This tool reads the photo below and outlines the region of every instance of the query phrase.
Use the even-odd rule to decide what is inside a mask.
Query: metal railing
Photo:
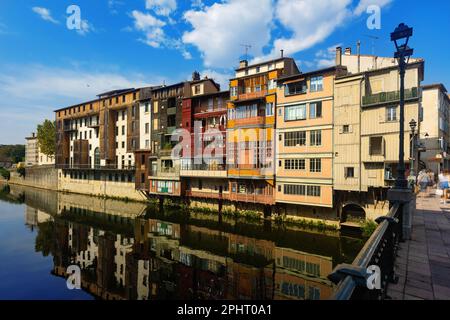
[[[337,286],[331,300],[380,300],[386,298],[386,291],[389,283],[396,283],[398,280],[395,274],[395,260],[399,243],[402,238],[402,217],[403,205],[396,203],[391,208],[387,216],[380,217],[376,221],[379,225],[356,257],[351,265],[347,264],[339,264],[328,277]],[[368,281],[371,281],[373,274],[367,270],[372,266],[379,268],[380,273],[374,276],[380,278],[380,287],[369,288]]]
[[[128,165],[120,166],[115,164],[105,165],[100,165],[78,164],[72,164],[74,165],[66,164],[57,164],[56,163],[55,168],[59,169],[70,170],[116,170],[133,171],[137,168],[136,167],[132,165]]]
[[[393,91],[391,92],[383,92],[376,94],[371,95],[367,95],[363,97],[363,106],[367,106],[379,104],[392,102],[396,102],[400,100],[400,91]],[[409,100],[418,98],[419,96],[419,90],[417,87],[413,87],[413,88],[405,90],[405,100]]]

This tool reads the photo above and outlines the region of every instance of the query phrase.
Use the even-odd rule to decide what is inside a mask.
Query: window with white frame
[[[305,159],[286,159],[285,162],[285,170],[305,170],[306,166],[306,162]]]
[[[266,116],[273,116],[274,114],[274,103],[267,103],[266,106]]]
[[[318,76],[316,77],[311,77],[310,82],[311,82],[310,87],[310,91],[313,92],[323,91],[323,76]]]
[[[397,120],[397,113],[396,115],[397,108],[394,106],[388,106],[390,107],[386,107],[386,122],[392,122]]]
[[[297,105],[285,107],[285,121],[305,120],[306,120],[306,104],[300,104],[302,105]]]
[[[237,97],[238,95],[238,87],[234,86],[236,87],[230,87],[230,92],[232,97]]]
[[[314,131],[310,131],[310,145],[313,146],[321,146],[322,139],[321,138],[321,130],[312,130]]]
[[[310,159],[310,172],[314,172],[316,173],[321,172],[321,159]]]
[[[313,119],[322,117],[322,102],[320,101],[318,102],[310,103],[310,118]]]

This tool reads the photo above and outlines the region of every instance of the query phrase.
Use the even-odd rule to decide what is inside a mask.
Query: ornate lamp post
[[[415,130],[417,126],[417,122],[413,119],[412,119],[409,124],[411,129],[412,136],[411,143],[411,156],[410,171],[410,175],[411,179],[415,179],[414,161],[415,155],[415,149],[416,143],[415,134]]]
[[[399,189],[406,189],[408,185],[405,175],[404,148],[404,114],[405,96],[404,87],[406,66],[407,66],[410,57],[413,53],[413,49],[408,47],[409,38],[413,35],[413,29],[402,23],[391,34],[391,41],[395,42],[396,50],[394,57],[398,60],[400,77],[400,116],[399,153],[399,162],[395,187]]]

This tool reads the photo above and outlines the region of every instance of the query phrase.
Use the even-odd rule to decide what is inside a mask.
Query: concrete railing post
[[[402,235],[403,240],[411,240],[412,218],[416,209],[416,195],[409,189],[401,189],[393,188],[388,191],[388,199],[391,204],[400,203],[400,210],[402,210]]]

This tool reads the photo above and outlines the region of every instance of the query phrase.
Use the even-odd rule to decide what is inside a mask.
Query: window
[[[369,144],[369,154],[372,156],[379,156],[383,155],[383,137],[370,137]]]
[[[145,133],[148,134],[149,132],[149,123],[145,123]]]
[[[310,117],[311,119],[320,118],[322,115],[322,102],[318,102],[314,103],[311,103],[310,106]]]
[[[310,82],[311,82],[311,86],[310,90],[311,92],[315,92],[322,91],[323,89],[323,76],[318,76],[316,77],[311,77]]]
[[[353,178],[355,177],[354,172],[354,167],[346,167],[345,170],[345,178]]]
[[[297,82],[286,84],[285,87],[285,95],[289,95],[302,94],[306,93],[307,89],[307,85],[305,80]]]
[[[350,133],[350,126],[348,125],[344,125],[342,129],[342,133],[346,134],[349,133]]]
[[[321,159],[310,159],[310,172],[321,172]]]
[[[285,169],[288,170],[305,170],[306,166],[306,162],[305,159],[289,159],[285,160]]]
[[[231,96],[233,97],[237,97],[238,95],[238,87],[232,87],[230,88],[231,92]]]
[[[126,101],[126,97],[124,94],[122,97],[122,102],[125,103]]]
[[[313,146],[321,146],[321,140],[322,142],[321,135],[321,130],[315,130],[310,132],[310,145]]]
[[[267,103],[266,106],[266,116],[273,116],[274,114],[274,104],[272,103]]]
[[[115,100],[115,103],[118,104],[119,102],[119,97],[117,96]]]
[[[396,114],[396,110],[397,108],[393,106],[391,106],[386,108],[386,122],[392,122],[397,120]]]
[[[145,148],[148,149],[149,149],[150,145],[150,141],[149,140],[145,140]]]
[[[125,120],[125,110],[123,110],[122,113],[122,120]]]
[[[305,146],[306,144],[306,132],[304,131],[300,131],[296,132],[289,132],[285,133],[284,145],[287,147],[298,146]]]
[[[148,113],[149,111],[149,103],[145,103],[144,110],[145,113]]]
[[[121,134],[124,135],[125,135],[125,127],[123,124]]]
[[[320,186],[307,186],[307,195],[310,196],[316,197],[320,197],[321,191],[321,190]]]
[[[276,89],[277,84],[275,79],[270,79],[268,83],[268,88],[269,90]]]
[[[123,140],[121,144],[122,149],[126,148],[125,147],[125,143]]]
[[[235,109],[235,118],[237,119],[241,119],[257,117],[258,115],[258,106],[257,104],[253,104],[253,105],[244,106],[240,106]]]
[[[285,184],[284,187],[284,194],[289,195],[306,195],[306,186],[304,185],[293,185]]]
[[[176,126],[176,115],[169,115],[167,118],[167,125],[168,127],[172,127]]]
[[[285,107],[285,111],[284,120],[287,121],[302,120],[306,120],[306,104],[301,104],[303,105],[297,105],[293,106]]]
[[[258,67],[260,66],[256,67],[256,73],[259,73],[260,71],[260,67]]]
[[[196,94],[200,94],[201,93],[201,89],[200,85],[196,85],[194,88],[195,95]]]

